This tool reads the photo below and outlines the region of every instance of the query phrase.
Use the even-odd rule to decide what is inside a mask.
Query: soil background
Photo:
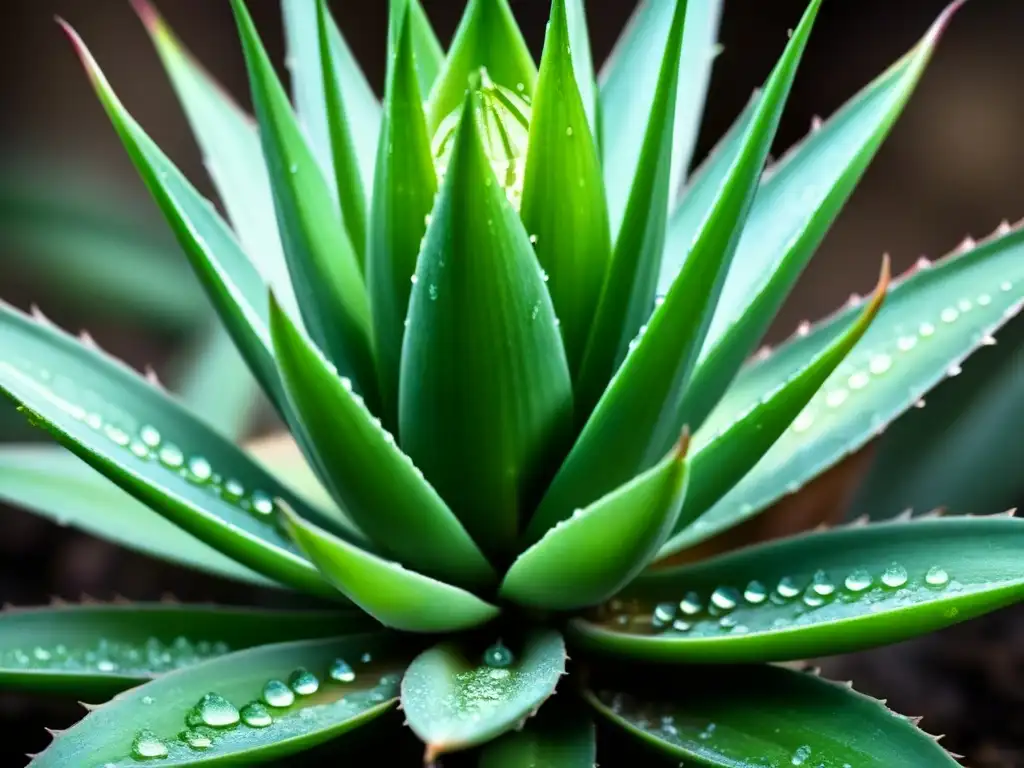
[[[936,256],[953,248],[965,235],[984,236],[1002,220],[1024,218],[1024,143],[1020,139],[1024,125],[1024,4],[1018,0],[974,0],[957,15],[913,99],[773,328],[771,339],[784,338],[802,320],[828,314],[850,294],[872,287],[882,253],[891,253],[896,270],[908,267],[921,253]],[[126,0],[5,0],[0,11],[0,157],[30,158],[43,154],[51,163],[89,167],[134,197],[155,222],[157,217],[66,42],[51,19],[59,13],[80,30],[133,114],[197,184],[212,195],[195,145],[150,44]],[[858,689],[885,698],[900,713],[923,716],[925,729],[947,735],[943,743],[976,768],[1024,768],[1024,608],[1018,606],[907,644],[823,661],[826,676],[854,680]],[[0,603],[43,604],[53,596],[76,601],[86,594],[106,600],[118,595],[145,601],[170,592],[182,600],[267,603],[271,597],[154,562],[14,510],[0,509]],[[815,115],[827,115],[914,44],[945,4],[942,0],[828,0],[824,6],[779,132],[777,153],[802,137]],[[716,63],[698,157],[708,151],[770,69],[802,11],[803,0],[728,0],[720,38],[725,50]],[[160,372],[185,339],[102,320],[90,307],[56,305],[47,286],[21,273],[12,254],[0,250],[0,297],[23,307],[34,300],[69,328],[88,327],[103,346],[139,367],[150,362]],[[249,103],[243,65],[227,0],[163,0],[158,6],[184,41],[243,103]],[[0,695],[0,766],[18,766],[48,742],[43,727],[65,727],[81,715],[77,705],[43,696],[4,693]],[[338,2],[331,7],[378,91],[382,80],[386,1]],[[589,0],[594,57],[603,60],[635,3],[622,0]],[[510,0],[532,48],[539,52],[549,5],[548,0]],[[277,0],[250,0],[251,9],[278,63],[283,59]],[[463,2],[423,0],[443,41],[451,37]],[[295,764],[337,763],[339,753],[330,749]]]

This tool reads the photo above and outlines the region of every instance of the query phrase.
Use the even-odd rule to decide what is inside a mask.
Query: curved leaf
[[[598,135],[598,92],[584,0],[565,0],[565,14],[568,32],[568,46],[571,57],[574,77],[582,102],[590,132],[596,144]]]
[[[553,308],[525,229],[495,178],[480,138],[480,97],[475,91],[468,93],[446,177],[434,209],[415,276],[402,359],[399,421],[402,445],[488,555],[509,557],[523,515],[531,508],[546,478],[543,474],[567,443],[572,417],[571,382]]]
[[[302,420],[319,462],[325,467],[329,487],[340,504],[366,534],[393,557],[427,575],[467,586],[492,585],[497,577],[459,521],[375,417],[351,390],[351,382],[338,377],[330,364],[273,302],[271,325],[277,356],[290,400]]]
[[[626,206],[630,183],[636,172],[643,140],[644,123],[636,116],[650,114],[675,4],[670,0],[641,0],[602,70],[600,96],[605,178],[613,221],[619,221]],[[675,102],[674,136],[669,183],[674,189],[681,184],[689,166],[699,130],[713,60],[716,54],[716,39],[723,0],[684,0],[686,7],[682,48],[678,69],[678,92]]]
[[[294,587],[329,595],[333,590],[278,531],[273,520],[273,497],[282,496],[305,514],[337,530],[339,526],[300,501],[242,453],[154,386],[97,350],[80,345],[54,327],[30,320],[11,308],[0,304],[0,391],[23,408],[30,422],[47,430],[59,442],[126,491],[197,538],[256,571]]]
[[[84,697],[104,697],[160,675],[236,651],[273,642],[324,637],[373,629],[373,621],[359,612],[334,613],[323,611],[296,612],[214,606],[186,606],[162,603],[60,606],[46,608],[8,609],[0,613],[0,685]]]
[[[742,224],[754,194],[757,182],[821,1],[813,0],[790,40],[757,107],[741,151],[717,197],[716,202],[693,246],[693,252],[662,305],[656,309],[649,324],[630,345],[632,349],[602,396],[548,490],[528,530],[530,541],[538,539],[548,528],[569,515],[574,508],[584,505],[651,466],[663,456],[684,426],[677,409],[695,363]]]
[[[469,0],[466,6],[442,69],[431,90],[427,108],[428,126],[433,134],[445,117],[457,110],[465,100],[470,77],[484,67],[493,82],[526,96],[532,97],[537,77],[536,67],[507,0]]]
[[[695,427],[702,423],[747,357],[752,352],[897,119],[923,73],[941,35],[959,3],[949,6],[916,47],[860,92],[827,122],[812,129],[811,134],[771,169],[759,187],[698,359],[698,366],[680,409],[684,419]],[[669,244],[662,268],[661,288],[667,291],[686,254],[690,237]],[[680,206],[679,215],[687,216],[687,197]]]
[[[410,29],[414,54],[415,70],[420,93],[429,94],[445,63],[445,53],[419,0],[390,0],[389,12],[388,51],[393,52],[397,47],[397,33],[400,28],[391,23],[400,20],[407,6],[410,19]]]
[[[1018,230],[955,254],[932,267],[924,263],[912,276],[896,282],[872,327],[792,425],[748,475],[679,537],[678,546],[690,546],[729,528],[762,511],[869,441],[945,377],[959,374],[961,361],[1019,311],[1024,299],[1024,232]],[[803,365],[848,328],[860,311],[852,305],[803,335],[799,334],[767,357],[748,365],[698,434],[698,442],[733,420]]]
[[[355,166],[346,166],[353,180],[357,173],[361,189],[371,190],[374,178],[374,166],[381,116],[381,107],[373,90],[324,3],[323,30],[318,19],[319,0],[281,0],[288,63],[291,75],[291,88],[297,115],[326,176],[333,183],[344,169],[336,168],[337,154],[328,115],[329,98],[336,95],[340,100],[350,134],[352,155],[345,160],[354,162]],[[329,63],[331,71],[330,91],[325,86],[325,67]],[[362,241],[352,238],[357,247],[362,248]],[[327,48],[322,44],[326,32]]]
[[[421,96],[416,77],[412,14],[410,9],[392,23],[400,27],[394,52],[389,60],[385,100],[386,104],[372,205],[367,276],[377,349],[377,364],[384,408],[382,416],[391,429],[397,420],[401,356],[411,285],[427,222],[437,191],[437,179]]]
[[[461,589],[406,569],[399,564],[384,560],[341,539],[303,520],[283,505],[288,528],[294,539],[330,581],[356,604],[386,626],[409,632],[449,632],[467,629],[486,623],[498,615],[499,609]]]
[[[538,714],[530,719],[522,729],[509,733],[482,746],[477,768],[593,768],[597,763],[596,729],[592,720],[583,713],[576,711],[576,707],[559,707],[557,701],[549,701],[543,706]]]
[[[597,623],[580,618],[572,624],[574,638],[594,649],[645,659],[704,662],[770,661],[836,654],[908,639],[1024,599],[1024,520],[1001,518],[941,518],[860,526],[810,534],[745,549],[693,565],[655,571],[632,584]]]
[[[581,424],[586,420],[628,351],[630,342],[648,319],[654,302],[658,269],[664,247],[670,188],[669,170],[680,60],[687,0],[677,0],[642,144],[634,175],[628,178],[629,194],[621,211],[615,209],[614,191],[608,190],[611,233],[614,244],[595,314],[592,318],[577,382],[577,422]],[[620,137],[608,135],[612,143],[618,143]]]
[[[243,0],[231,0],[248,68],[253,100],[259,120],[264,155],[269,170],[275,205],[287,260],[303,320],[311,335],[332,361],[357,381],[364,396],[376,406],[377,392],[369,304],[355,250],[345,230],[323,173],[304,137]]]
[[[565,670],[566,655],[564,642],[560,634],[553,630],[536,630],[529,633],[515,655],[500,643],[481,653],[481,648],[442,643],[420,654],[407,669],[401,688],[401,703],[410,727],[427,746],[424,762],[430,764],[441,754],[461,750],[490,740],[521,725],[553,692]]]
[[[529,232],[540,264],[548,276],[548,287],[560,325],[570,371],[577,372],[596,311],[611,254],[611,244],[599,157],[574,69],[567,0],[556,0],[552,6],[538,83],[532,107],[521,212],[522,221]],[[577,14],[582,13],[579,0],[572,0]]]
[[[730,425],[723,428],[697,448],[691,461],[691,479],[683,509],[672,533],[678,533],[706,511],[750,471],[793,422],[826,380],[863,336],[880,310],[890,281],[889,260],[885,256],[879,282],[872,299],[864,308],[858,320],[803,368],[795,372],[775,390],[765,393],[760,401]],[[659,552],[659,558],[678,550],[671,539]]]
[[[595,604],[610,597],[629,583],[649,562],[672,530],[683,504],[687,478],[686,453],[690,435],[684,434],[679,443],[660,464],[550,529],[538,542],[521,554],[508,571],[501,586],[501,595],[522,605],[547,609],[569,610]]]
[[[249,258],[260,274],[274,289],[290,311],[297,312],[293,288],[281,244],[266,165],[263,158],[258,132],[251,118],[238,107],[225,90],[205,72],[178,40],[147,0],[131,0],[152,39],[180,101],[205,158],[206,166]]]
[[[153,557],[226,578],[267,586],[277,586],[274,582],[246,568],[190,535],[135,499],[77,457],[60,446],[32,444],[7,444],[0,447],[0,499],[47,518],[61,525],[70,525],[98,537]]]
[[[57,735],[51,745],[32,761],[33,768],[130,766],[154,758],[161,766],[222,764],[253,764],[299,752],[336,737],[389,711],[397,702],[398,682],[409,657],[397,638],[377,633],[340,638],[275,644],[245,650],[162,676],[124,693],[90,713],[77,724]],[[214,726],[205,725],[200,711],[209,712]],[[292,679],[294,691],[288,695],[284,682]]]
[[[612,723],[686,765],[728,768],[753,768],[766,765],[875,768],[952,768],[960,764],[930,736],[917,728],[914,720],[892,712],[881,702],[810,674],[768,665],[755,666],[628,669],[632,678],[613,681],[611,687],[585,691],[585,698]]]

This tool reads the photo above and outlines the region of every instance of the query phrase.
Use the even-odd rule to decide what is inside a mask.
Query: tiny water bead
[[[514,655],[511,650],[504,645],[500,640],[498,642],[486,649],[483,655],[483,661],[486,666],[498,669],[504,669],[510,667],[514,662]]]
[[[757,605],[763,603],[767,598],[767,588],[759,581],[754,580],[749,583],[745,589],[743,595],[745,601],[753,605]]]
[[[254,701],[247,704],[240,710],[241,721],[247,726],[255,728],[263,728],[268,727],[273,724],[274,720],[270,713],[262,703]]]
[[[791,599],[800,594],[800,589],[795,583],[793,579],[789,577],[784,577],[779,580],[774,592],[783,599]]]
[[[826,572],[822,570],[817,570],[812,578],[811,588],[814,593],[822,597],[827,597],[833,594],[836,588],[834,583],[830,580]]]
[[[262,693],[262,699],[269,706],[277,708],[284,708],[292,705],[295,700],[295,693],[286,683],[278,679],[272,679],[265,684]]]
[[[932,323],[928,322],[923,322],[919,327],[919,336],[926,338],[931,337],[935,332],[935,327]]]
[[[652,623],[657,627],[662,627],[672,623],[675,619],[677,607],[674,603],[661,603],[655,606],[652,618]]]
[[[863,569],[857,569],[847,576],[844,582],[846,589],[855,593],[866,591],[872,585],[873,581],[871,574]]]
[[[238,724],[240,720],[239,710],[231,702],[221,695],[211,691],[202,697],[187,717],[186,723],[191,726],[204,725],[213,728],[228,728]]]
[[[332,664],[329,670],[329,677],[336,682],[349,683],[355,681],[356,677],[355,671],[352,668],[344,659],[338,658]]]
[[[740,598],[739,592],[731,587],[720,587],[715,589],[710,598],[711,606],[718,611],[723,612],[727,612],[735,609]]]
[[[807,759],[811,757],[812,753],[812,748],[808,745],[803,745],[796,750],[791,760],[792,765],[796,766],[800,766],[804,765]]]
[[[945,323],[953,323],[959,318],[960,314],[956,308],[950,307],[946,307],[940,314],[940,319]]]
[[[932,566],[927,572],[925,576],[925,582],[931,586],[945,586],[949,581],[949,575],[944,569],[938,566]]]
[[[684,615],[693,616],[700,613],[703,609],[703,604],[699,596],[696,592],[688,592],[679,604],[679,609]]]
[[[213,469],[209,462],[205,458],[197,456],[189,459],[187,466],[188,469],[187,476],[191,481],[198,483],[204,483],[209,481],[213,474]]]
[[[288,682],[291,689],[294,693],[300,696],[310,696],[318,691],[320,685],[319,680],[314,674],[303,668],[299,668],[292,672]]]
[[[154,732],[148,729],[145,729],[138,732],[133,741],[131,751],[132,757],[138,760],[149,760],[166,758],[169,755],[167,746],[157,736]]]
[[[198,729],[188,729],[179,733],[178,739],[193,750],[201,751],[208,749],[213,746],[213,737],[211,733],[197,728]]]
[[[105,674],[146,675],[172,671],[220,656],[231,650],[224,642],[193,641],[184,637],[178,637],[169,643],[154,637],[139,643],[130,643],[100,639],[93,644],[69,647],[59,643],[52,646],[36,646],[28,652],[22,649],[0,650],[0,666],[70,672],[93,671]]]
[[[883,572],[881,580],[884,585],[891,588],[896,588],[904,586],[907,582],[908,576],[906,569],[897,563],[893,563]]]

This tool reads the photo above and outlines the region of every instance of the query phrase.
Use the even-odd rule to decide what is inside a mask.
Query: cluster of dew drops
[[[797,603],[804,612],[822,607],[837,600],[848,602],[864,599],[884,600],[892,597],[909,598],[912,580],[905,567],[895,562],[876,575],[863,568],[854,569],[837,583],[824,570],[818,570],[803,589],[794,577],[784,576],[770,589],[762,581],[752,580],[742,590],[728,586],[721,586],[713,590],[705,601],[696,591],[689,592],[678,602],[663,602],[656,604],[650,614],[628,610],[624,603],[613,601],[609,607],[614,615],[613,623],[633,631],[661,633],[690,633],[698,627],[713,632],[725,630],[735,634],[745,634],[751,630],[733,615],[737,608],[756,608],[763,605],[783,606]],[[932,566],[923,575],[919,587],[928,590],[961,589],[962,585],[950,579],[949,573],[941,566]],[[791,618],[780,617],[773,622],[776,629],[792,624]]]
[[[176,737],[180,746],[194,752],[200,753],[215,747],[217,738],[240,727],[259,730],[269,728],[296,703],[319,692],[322,686],[320,679],[306,668],[297,668],[285,680],[274,678],[264,684],[260,697],[239,707],[219,693],[211,692],[203,695],[184,717],[183,728]],[[171,756],[172,745],[147,728],[137,732],[132,744],[131,755],[136,762],[156,761]],[[399,674],[390,673],[382,675],[377,686],[365,692],[364,703],[370,707],[393,696],[395,688],[401,679]],[[338,658],[329,666],[327,677],[333,684],[352,685],[357,679],[357,670],[343,658]],[[313,710],[307,708],[298,710],[298,717],[313,717]],[[373,661],[370,653],[364,653],[359,660],[363,666]],[[157,702],[151,697],[142,697],[142,704],[149,707]]]

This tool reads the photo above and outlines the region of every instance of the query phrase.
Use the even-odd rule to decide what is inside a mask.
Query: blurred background
[[[173,384],[185,361],[216,344],[201,294],[129,162],[53,17],[61,14],[81,32],[128,108],[202,191],[214,197],[197,149],[151,44],[126,0],[5,0],[0,17],[0,297],[23,308],[37,302],[56,322],[75,331],[85,328],[106,348],[139,369],[148,364]],[[910,104],[776,323],[770,339],[782,340],[805,318],[814,320],[836,308],[850,293],[870,290],[884,252],[901,271],[924,253],[937,258],[968,235],[983,237],[1003,220],[1024,218],[1024,87],[1024,4],[1018,0],[973,0],[956,16]],[[928,731],[949,733],[948,748],[968,754],[971,766],[1024,766],[1024,617],[1012,609],[922,641],[827,662],[827,673],[856,679],[859,689],[890,697],[890,705],[907,714],[924,716]],[[162,565],[19,511],[2,509],[0,513],[0,601],[21,605],[81,597],[155,599],[167,591],[184,600],[263,601],[268,596]],[[802,137],[815,115],[826,116],[913,45],[944,6],[944,0],[826,0],[780,129],[776,154]],[[769,71],[804,8],[804,0],[726,0],[720,39],[725,49],[716,61],[698,158],[712,147]],[[958,380],[936,395],[952,409],[983,408],[991,432],[1001,439],[1014,424],[1012,439],[999,443],[999,493],[974,510],[944,488],[906,502],[951,505],[959,511],[993,512],[1020,501],[1024,452],[1017,437],[1024,426],[1024,366],[1021,355],[985,350],[978,366],[1003,372],[1001,389],[980,394]],[[227,0],[165,0],[156,4],[185,43],[244,105],[249,103],[243,63]],[[0,694],[0,766],[18,766],[47,742],[42,726],[63,727],[78,718],[78,708],[40,696]],[[386,1],[331,3],[337,21],[378,92],[383,79]],[[594,58],[603,61],[635,3],[626,0],[589,0]],[[549,7],[548,0],[510,0],[532,49],[539,54]],[[251,0],[250,8],[284,74],[278,0]],[[453,0],[422,0],[443,42],[450,39],[464,3]],[[919,437],[915,447],[927,453],[955,424],[926,428],[921,424],[897,425]],[[263,434],[275,425],[257,408],[237,415],[240,433]],[[34,439],[26,427],[3,411],[0,440]],[[116,289],[106,290],[89,276],[102,263]],[[968,460],[993,443],[964,443]],[[1020,318],[1006,333],[1021,347]],[[875,467],[874,484],[888,485],[883,468]],[[946,444],[945,462],[962,459]]]

